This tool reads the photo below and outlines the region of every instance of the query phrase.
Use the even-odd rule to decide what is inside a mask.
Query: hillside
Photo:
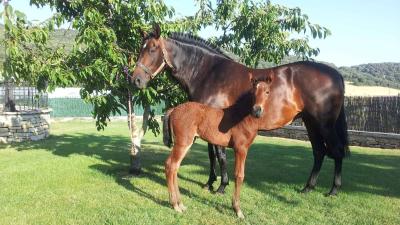
[[[400,89],[400,63],[371,63],[358,65],[347,67],[336,67],[333,63],[323,62],[338,69],[342,74],[347,82],[349,82],[357,86],[380,86]],[[70,30],[65,30],[62,29],[53,31],[51,34],[50,43],[51,46],[65,46],[69,50],[72,46],[72,41],[76,35],[76,31]],[[283,60],[281,64],[284,64],[292,62],[302,60],[296,57],[288,57]],[[265,62],[260,62],[259,68],[267,68],[275,65],[273,63]],[[4,26],[0,24],[0,41],[4,36]],[[4,52],[1,47],[0,54],[0,62],[4,62]],[[228,53],[234,59],[238,60],[238,58],[232,54]],[[0,69],[3,67],[2,63],[0,63]]]
[[[343,75],[346,81],[349,81],[356,85],[361,86],[381,86],[395,88],[400,89],[400,63],[371,63],[367,64],[363,64],[349,67],[339,67],[339,70]]]
[[[76,31],[73,30],[59,29],[52,32],[50,34],[50,40],[49,42],[51,47],[60,47],[65,46],[66,49],[69,50],[72,48],[72,44],[76,34]],[[2,69],[5,56],[4,48],[2,45],[0,48],[0,69]],[[0,24],[0,40],[1,42],[4,38],[4,25]]]

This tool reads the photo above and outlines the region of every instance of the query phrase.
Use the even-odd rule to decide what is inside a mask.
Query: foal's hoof
[[[182,211],[182,212],[187,210],[187,207],[182,204],[184,203],[180,203],[179,206],[179,207]]]
[[[240,210],[236,211],[236,214],[239,219],[244,219],[244,215],[242,211],[239,209]]]
[[[173,206],[174,210],[179,213],[182,213],[183,211],[179,205],[175,205],[177,206]]]

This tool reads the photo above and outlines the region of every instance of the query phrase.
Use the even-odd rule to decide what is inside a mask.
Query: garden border
[[[400,134],[391,133],[371,132],[350,130],[348,131],[349,137],[349,141],[350,145],[355,146],[372,147],[390,149],[400,149]],[[275,130],[267,131],[260,131],[259,135],[275,137],[280,137],[301,140],[309,141],[308,135],[305,127],[299,126],[288,125],[286,126]]]

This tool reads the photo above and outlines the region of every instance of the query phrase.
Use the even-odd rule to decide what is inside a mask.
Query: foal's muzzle
[[[262,108],[259,106],[257,105],[253,107],[252,113],[254,117],[259,118],[262,116],[263,112]]]

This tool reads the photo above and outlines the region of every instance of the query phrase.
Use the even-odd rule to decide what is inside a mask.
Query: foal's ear
[[[252,76],[251,81],[252,86],[256,86],[259,81],[253,77]]]
[[[148,35],[146,31],[145,31],[141,28],[139,28],[139,32],[143,40],[148,36],[146,35]]]
[[[157,39],[159,38],[161,34],[161,30],[159,24],[157,23],[156,22],[153,26],[153,33],[155,38]]]

